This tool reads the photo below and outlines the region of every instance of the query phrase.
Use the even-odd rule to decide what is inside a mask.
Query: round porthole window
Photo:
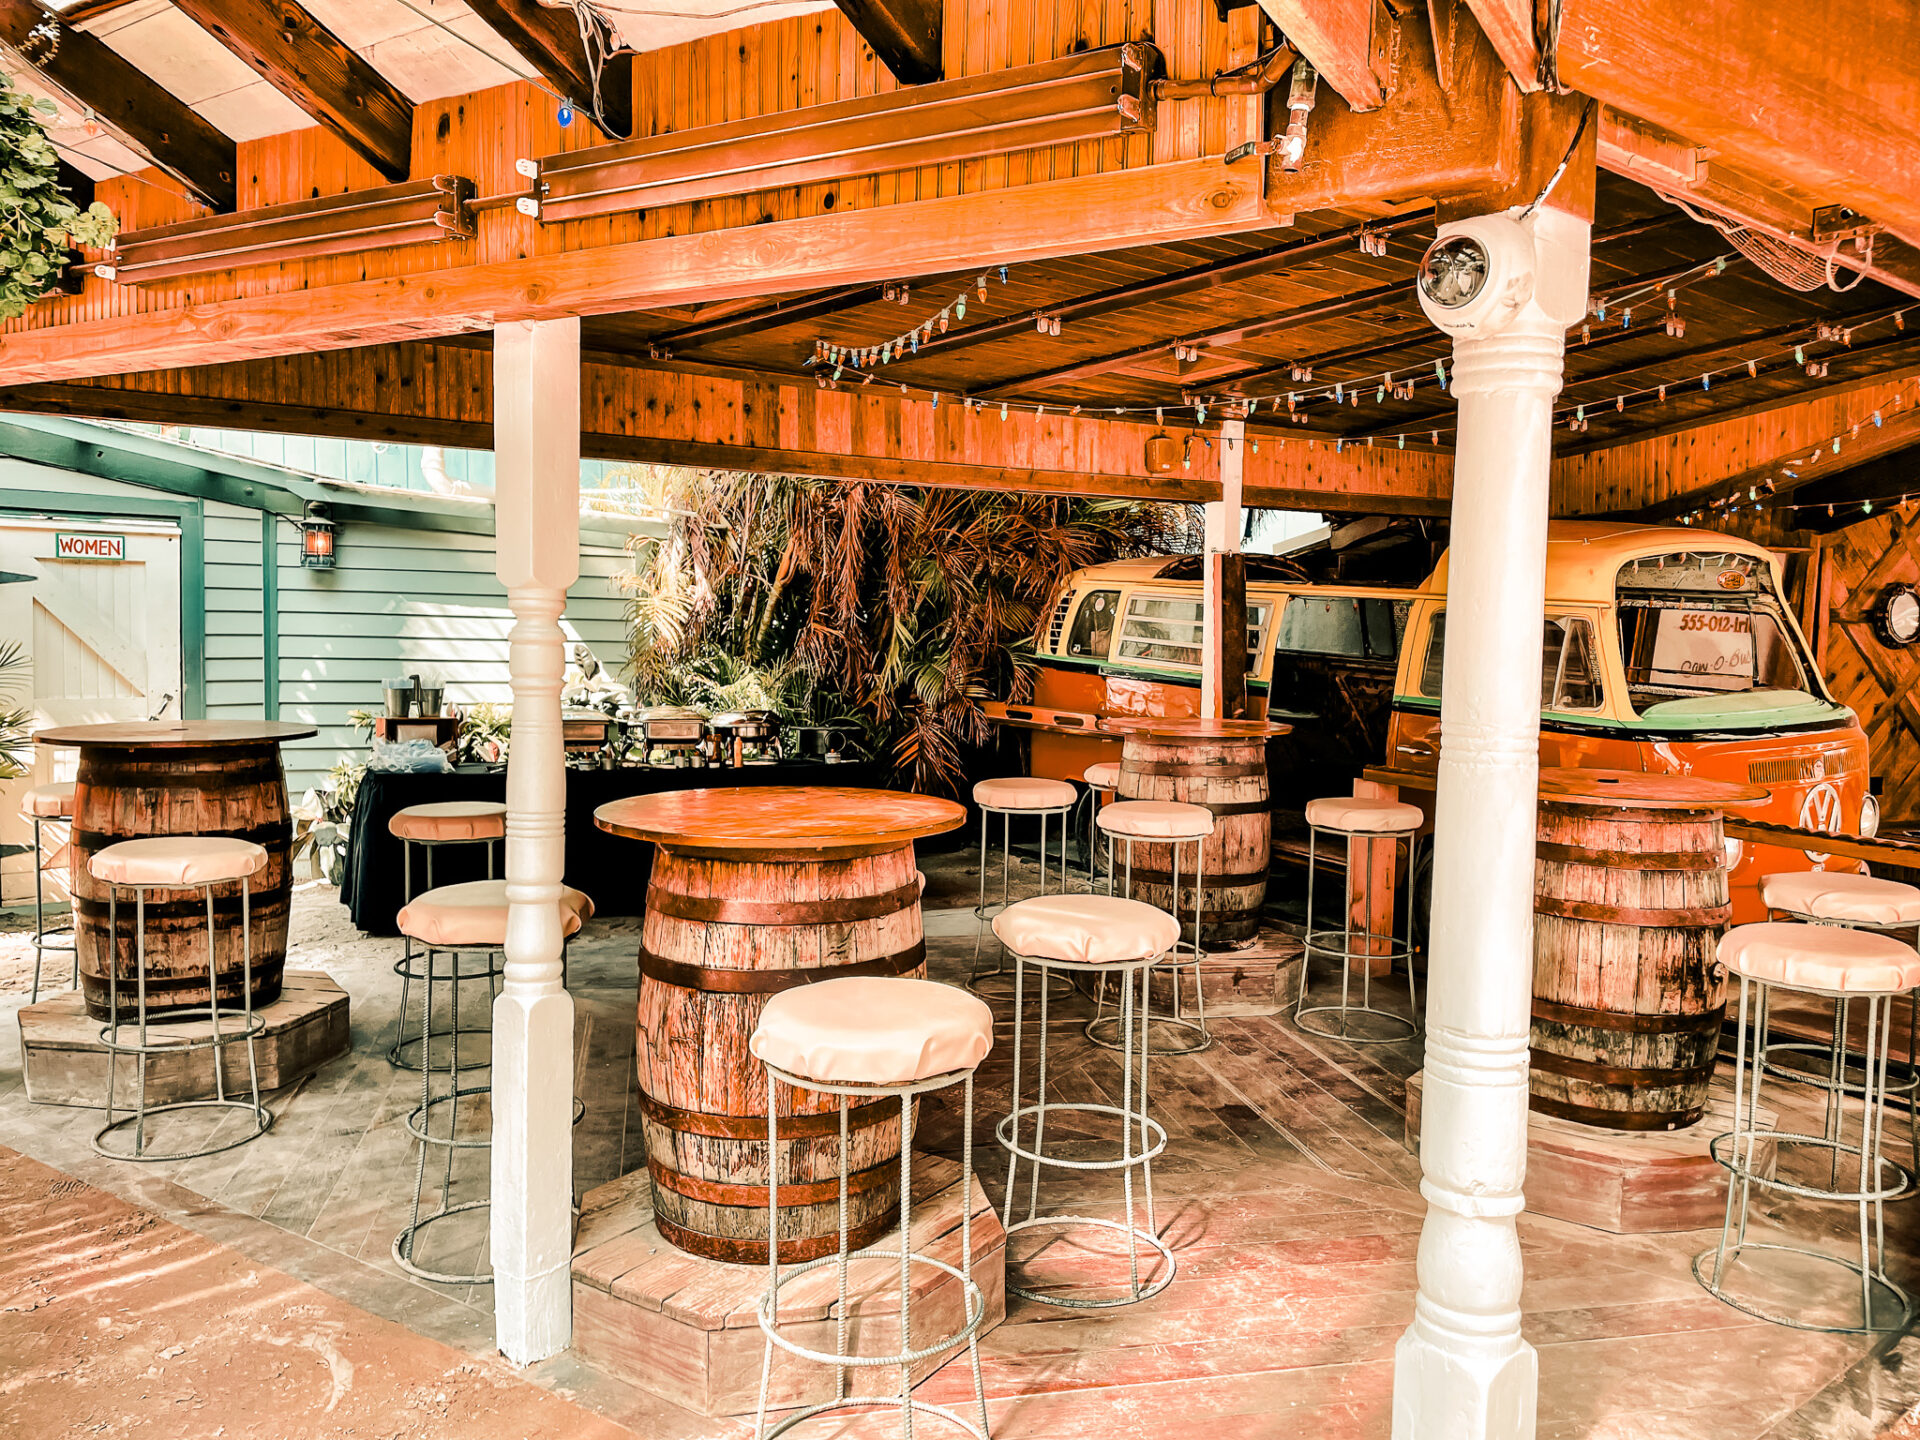
[[[1885,644],[1897,647],[1910,647],[1920,640],[1920,593],[1907,584],[1894,584],[1882,589],[1873,609],[1874,629]]]

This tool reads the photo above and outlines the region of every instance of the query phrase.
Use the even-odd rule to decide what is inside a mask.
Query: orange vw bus
[[[1556,522],[1550,527],[1543,646],[1541,763],[1687,774],[1765,785],[1772,799],[1741,816],[1827,833],[1874,834],[1879,814],[1869,790],[1867,741],[1856,716],[1830,696],[1780,590],[1779,563],[1762,545],[1710,532],[1598,522]],[[1295,732],[1269,749],[1276,808],[1300,808],[1306,798],[1342,789],[1369,763],[1411,775],[1433,775],[1440,747],[1440,695],[1445,653],[1447,556],[1416,589],[1384,584],[1325,583],[1250,570],[1248,594],[1249,708],[1295,720]],[[1197,711],[1201,601],[1197,565],[1189,558],[1127,561],[1075,573],[1053,610],[1038,648],[1035,706],[1099,714],[1190,713]],[[1763,918],[1757,887],[1761,873],[1853,864],[1810,851],[1730,843],[1735,920]],[[1038,731],[1033,736],[1033,773],[1077,780],[1087,763],[1119,756],[1115,739]],[[1404,798],[1431,804],[1415,782],[1402,784]]]

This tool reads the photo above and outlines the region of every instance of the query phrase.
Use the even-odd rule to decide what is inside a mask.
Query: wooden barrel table
[[[1215,815],[1215,830],[1202,847],[1202,947],[1211,950],[1245,949],[1255,943],[1259,931],[1271,858],[1270,792],[1265,750],[1268,739],[1290,732],[1291,725],[1267,721],[1186,717],[1108,717],[1103,724],[1124,736],[1118,799],[1173,801],[1204,807]],[[1182,873],[1179,903],[1174,902],[1171,846],[1134,843],[1133,896],[1182,917],[1192,915],[1192,876]]]
[[[1578,1123],[1621,1130],[1673,1130],[1692,1125],[1705,1113],[1725,1009],[1724,974],[1715,950],[1731,918],[1721,810],[1766,800],[1764,788],[1684,777],[1601,770],[1548,768],[1541,772],[1536,855],[1535,973],[1530,1052],[1531,1109]]]
[[[609,832],[658,844],[640,946],[636,1054],[646,1153],[658,1229],[668,1242],[695,1255],[737,1263],[766,1264],[768,1083],[747,1043],[769,996],[799,984],[849,976],[925,976],[925,949],[912,840],[963,825],[966,811],[954,802],[890,791],[823,787],[753,787],[666,792],[614,801],[595,811],[595,824]],[[807,1260],[838,1248],[838,1100],[782,1086],[777,1095],[783,1260]],[[897,1223],[899,1193],[900,1107],[889,1100],[853,1104],[849,1124],[849,1209],[853,1245],[870,1244]]]
[[[252,1002],[257,1008],[277,999],[282,989],[292,884],[290,813],[279,744],[318,733],[311,726],[269,721],[116,722],[53,728],[34,736],[43,745],[79,748],[71,849],[71,879],[81,986],[89,1015],[107,1020],[109,975],[115,977],[123,1014],[136,1004],[136,908],[130,891],[120,898],[117,932],[110,935],[110,887],[92,877],[88,867],[92,855],[119,841],[157,836],[218,835],[250,840],[268,850],[268,864],[249,881]],[[205,895],[200,889],[147,891],[145,906],[146,993],[149,1017],[203,1017],[209,1001]],[[222,1005],[242,1002],[241,887],[238,883],[214,887],[214,975]]]

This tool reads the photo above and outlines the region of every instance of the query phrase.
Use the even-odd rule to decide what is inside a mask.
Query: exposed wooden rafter
[[[1301,55],[1310,60],[1324,82],[1340,95],[1354,111],[1377,109],[1385,100],[1388,44],[1392,21],[1379,0],[1259,0],[1262,9]]]
[[[1542,88],[1540,73],[1540,55],[1536,36],[1534,0],[1464,0],[1520,89],[1529,92]]]
[[[391,181],[407,179],[411,168],[412,104],[398,89],[294,0],[174,0],[180,9],[325,128],[329,129]]]
[[[901,84],[920,84],[940,80],[943,75],[942,58],[943,0],[836,0],[838,8]]]
[[[581,114],[596,120],[592,107],[597,88],[594,70],[581,39],[575,10],[541,4],[536,0],[468,0],[473,11],[548,83],[572,100]],[[620,53],[607,61],[598,78],[598,97],[605,124],[601,127],[610,139],[625,139],[633,132],[633,55]]]
[[[33,0],[0,0],[0,43],[24,57],[53,86],[93,112],[105,129],[181,182],[218,210],[232,210],[236,201],[236,144],[97,38],[54,16]],[[52,42],[27,39],[40,26],[52,26]]]
[[[1787,18],[1778,7],[1744,0],[1562,0],[1557,55],[1558,76],[1565,85],[1712,149],[1725,162],[1808,190],[1822,204],[1846,204],[1911,239],[1920,240],[1920,147],[1913,143],[1911,96],[1920,92],[1920,9],[1906,0],[1801,0]]]
[[[747,309],[710,321],[696,323],[648,336],[645,343],[650,353],[663,358],[680,351],[770,329],[805,322],[882,299],[885,287],[878,284],[863,284],[780,301]]]

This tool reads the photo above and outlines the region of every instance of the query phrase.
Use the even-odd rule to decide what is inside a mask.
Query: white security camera
[[[1441,330],[1456,337],[1482,338],[1498,333],[1534,297],[1536,251],[1532,235],[1520,222],[1506,215],[1484,215],[1442,225],[1422,261],[1416,280],[1420,303],[1428,318]]]

